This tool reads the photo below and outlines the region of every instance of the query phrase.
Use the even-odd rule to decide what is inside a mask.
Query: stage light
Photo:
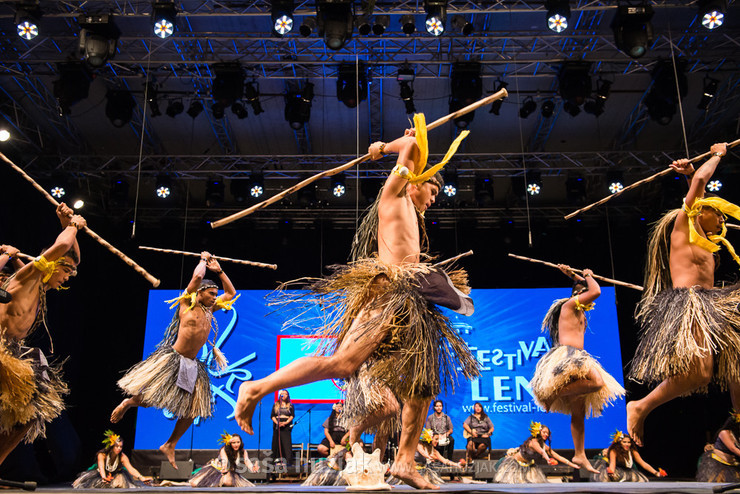
[[[83,55],[84,59],[91,67],[98,68],[104,66],[108,61],[114,57],[116,51],[117,41],[121,33],[113,21],[113,16],[106,14],[99,15],[84,15],[80,17],[79,22],[81,28],[79,38],[79,53]]]
[[[209,207],[220,205],[224,201],[225,185],[223,181],[219,178],[212,177],[208,179],[206,186],[206,206]]]
[[[293,0],[272,0],[271,4],[272,6],[271,12],[272,26],[272,32],[274,36],[282,37],[292,31],[294,23],[293,14],[294,8],[294,4]]]
[[[525,119],[530,115],[537,109],[537,105],[531,96],[526,97],[521,106],[519,113],[520,118]]]
[[[245,87],[245,98],[247,102],[252,106],[253,112],[255,116],[260,114],[264,112],[259,99],[260,95],[258,83],[254,82],[249,82]]]
[[[360,35],[365,36],[369,35],[372,31],[372,27],[370,23],[371,20],[369,15],[361,15],[355,17],[355,26],[357,30]]]
[[[608,189],[611,194],[614,194],[624,189],[624,181],[622,171],[609,171],[606,176],[607,178]]]
[[[303,128],[305,123],[309,121],[311,112],[312,102],[314,95],[312,83],[306,82],[302,89],[294,89],[285,94],[285,111],[284,115],[286,120],[294,130],[299,130]]]
[[[719,192],[723,185],[721,181],[719,179],[715,179],[708,182],[707,186],[707,190],[711,192]]]
[[[474,62],[457,62],[453,64],[450,77],[451,81],[451,93],[449,101],[449,112],[452,113],[479,100],[482,94],[481,64]],[[454,119],[455,125],[459,128],[464,129],[468,127],[474,118],[475,111],[472,111],[464,115]]]
[[[156,84],[150,82],[146,84],[146,94],[147,104],[150,110],[150,116],[154,118],[162,115],[159,107],[158,96],[158,89]]]
[[[386,15],[375,15],[374,18],[374,22],[372,28],[373,34],[377,36],[383,35],[389,25],[390,20],[390,16]]]
[[[586,182],[582,174],[575,172],[569,172],[566,181],[566,196],[571,204],[580,204],[585,202],[586,194]]]
[[[225,114],[225,110],[224,106],[220,103],[216,102],[218,103],[214,103],[211,107],[212,114],[215,120],[216,119],[220,119],[224,118]]]
[[[161,199],[167,199],[171,195],[172,189],[172,181],[169,175],[165,174],[159,174],[156,179],[155,192],[157,197]]]
[[[187,113],[191,118],[195,119],[204,109],[203,104],[199,101],[192,101],[189,106]]]
[[[351,0],[336,0],[331,2],[327,0],[319,0],[316,5],[319,35],[323,37],[325,43],[328,48],[335,51],[341,49],[351,38],[353,31],[353,21],[352,4]]]
[[[1,129],[0,132],[0,142],[5,142],[9,140],[11,136],[10,132],[9,131],[5,129]]]
[[[65,196],[66,192],[65,188],[60,186],[55,186],[50,189],[50,192],[53,197],[57,199],[61,199]]]
[[[426,14],[425,26],[428,33],[434,36],[440,36],[444,33],[445,28],[447,4],[447,0],[424,0],[424,7]]]
[[[538,172],[527,172],[526,175],[527,184],[526,187],[527,192],[532,196],[539,195],[542,189],[542,185],[541,174]]]
[[[650,90],[644,101],[647,108],[649,117],[661,125],[668,125],[671,121],[676,112],[679,99],[676,90],[676,79],[674,75],[674,68],[671,60],[661,60],[655,67],[652,73],[653,84]],[[680,90],[680,98],[684,98],[687,93],[687,79],[685,73],[687,63],[683,60],[677,60],[675,70],[678,77],[678,86]]]
[[[85,202],[83,199],[79,198],[77,199],[75,199],[72,205],[73,209],[74,209],[78,210],[83,208],[85,204]]]
[[[546,99],[541,105],[541,114],[543,118],[549,118],[553,116],[555,108],[555,102],[551,99]]]
[[[564,62],[559,72],[559,93],[564,102],[563,109],[572,116],[578,115],[581,111],[580,107],[591,94],[592,85],[591,76],[589,75],[591,64],[588,62]]]
[[[262,173],[253,173],[250,177],[250,186],[249,184],[250,195],[254,198],[258,198],[263,195],[264,191],[264,181]]]
[[[247,111],[241,103],[237,102],[236,102],[232,104],[231,109],[232,113],[240,120],[246,118],[248,115]]]
[[[338,71],[338,76],[336,85],[337,89],[337,99],[343,102],[347,107],[352,108],[357,107],[358,103],[365,100],[367,96],[367,69],[364,62],[360,61],[356,67],[354,64],[340,64]]]
[[[174,2],[168,1],[155,1],[153,3],[152,22],[154,34],[159,38],[164,39],[172,35],[175,29],[175,21],[177,13]]]
[[[301,36],[306,37],[310,36],[317,27],[316,17],[305,17],[299,29]]]
[[[645,4],[643,5],[619,5],[615,16],[611,24],[614,34],[617,47],[631,57],[636,59],[642,57],[647,51],[649,46],[653,40],[653,29],[650,21],[653,15],[653,8],[649,5]]]
[[[476,203],[480,207],[486,207],[492,205],[494,200],[494,195],[493,182],[489,174],[481,173],[479,172],[475,174],[474,189],[474,195]]]
[[[167,107],[165,112],[169,117],[174,118],[180,114],[184,111],[184,106],[182,100],[178,100],[170,101]]]
[[[456,170],[446,170],[443,175],[444,185],[442,191],[447,197],[452,197],[456,195],[458,187],[458,175]]]
[[[503,98],[502,98],[495,101],[491,104],[491,108],[489,112],[498,116],[502,107],[503,102]],[[496,82],[494,93],[506,88],[509,84],[499,79]]]
[[[120,129],[131,121],[136,104],[134,99],[129,91],[121,90],[111,90],[106,94],[107,101],[105,111],[106,115],[114,126]]]
[[[577,116],[581,112],[581,108],[576,104],[570,101],[565,101],[563,105],[563,110],[567,113],[573,117]]]
[[[717,79],[714,79],[707,76],[704,80],[703,89],[703,93],[697,108],[701,110],[706,110],[713,99],[717,91],[719,82]]]
[[[557,33],[560,33],[568,28],[568,21],[570,17],[570,8],[568,0],[546,0],[545,7],[547,10],[547,24],[549,29]]]
[[[15,23],[17,27],[17,34],[22,38],[29,41],[37,37],[39,33],[39,23],[42,16],[42,13],[38,5],[39,1],[35,0],[36,1],[21,1],[16,8]]]
[[[471,22],[467,21],[463,15],[456,15],[452,17],[451,23],[453,28],[458,32],[464,36],[468,36],[474,32],[474,26]]]
[[[212,94],[214,101],[212,108],[213,116],[218,119],[223,118],[225,109],[241,99],[244,92],[245,77],[243,69],[239,63],[218,63],[213,66],[215,77],[212,86]]]
[[[230,191],[234,199],[238,203],[243,203],[249,196],[249,181],[245,179],[232,179],[230,182]]]
[[[403,33],[408,36],[414,33],[416,29],[415,20],[414,16],[410,14],[407,14],[400,17],[400,25],[401,23]]]
[[[333,195],[338,198],[343,196],[346,192],[345,177],[344,173],[339,173],[339,174],[332,176],[331,185],[331,191]]]
[[[722,26],[724,22],[724,16],[727,11],[728,4],[726,0],[698,0],[699,13],[702,24],[705,28],[712,30]]]
[[[69,115],[71,111],[70,107],[74,104],[88,97],[90,83],[92,79],[92,75],[89,69],[81,62],[65,62],[57,65],[59,78],[53,82],[53,93],[56,100],[60,116]]]

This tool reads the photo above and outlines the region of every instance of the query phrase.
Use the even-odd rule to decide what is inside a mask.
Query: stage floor
[[[520,484],[471,483],[449,483],[441,486],[441,492],[511,493],[634,493],[638,494],[665,493],[711,494],[715,488],[724,484],[689,482],[612,483],[598,483],[576,482],[574,483]],[[348,492],[345,487],[304,487],[299,484],[273,483],[246,488],[218,488],[196,489],[189,487],[157,487],[133,489],[116,489],[116,491],[129,491],[143,494],[155,491],[159,493],[204,492],[217,492],[296,493],[341,493]],[[38,488],[36,492],[54,494],[74,493],[79,494],[84,491],[75,490],[68,486]],[[431,492],[436,491],[418,491],[407,486],[394,486],[392,491]],[[87,489],[83,492],[103,492],[111,494],[112,489]],[[383,491],[353,491],[357,492],[385,492]],[[726,491],[739,493],[740,489]]]

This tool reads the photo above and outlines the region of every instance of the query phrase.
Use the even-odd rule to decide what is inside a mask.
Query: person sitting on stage
[[[556,465],[560,462],[578,470],[580,466],[568,460],[550,448],[551,434],[549,428],[537,422],[530,422],[530,437],[518,448],[511,454],[504,457],[497,463],[494,481],[500,483],[547,483],[547,478],[543,470],[534,461],[541,456],[549,465]]]
[[[251,487],[255,485],[240,474],[247,472],[259,472],[259,465],[251,462],[244,447],[241,437],[237,434],[223,433],[219,442],[223,444],[219,451],[218,457],[212,460],[206,465],[194,472],[189,481],[190,485],[197,488],[214,487]]]
[[[584,339],[587,322],[585,313],[593,309],[594,301],[600,294],[600,287],[593,277],[591,269],[584,269],[582,277],[575,274],[569,266],[560,264],[558,269],[574,280],[571,296],[553,302],[542,323],[542,331],[549,331],[552,347],[538,362],[530,385],[537,403],[547,411],[560,412],[571,416],[571,430],[575,452],[572,461],[593,473],[598,473],[587,459],[584,448],[585,438],[585,418],[590,415],[596,417],[600,416],[603,408],[618,397],[624,396],[625,390],[589,353],[584,350]]]
[[[656,223],[649,237],[644,289],[636,317],[642,328],[639,344],[633,359],[629,377],[639,383],[661,383],[643,398],[627,402],[627,431],[639,447],[642,443],[645,418],[657,407],[677,397],[697,393],[706,393],[710,383],[717,383],[722,390],[729,390],[733,407],[740,411],[740,312],[736,309],[740,301],[740,291],[737,284],[723,288],[715,288],[716,257],[720,242],[724,243],[734,260],[740,264],[740,260],[726,238],[725,214],[740,218],[740,208],[718,197],[705,197],[705,188],[727,150],[726,142],[711,145],[712,156],[695,171],[689,160],[673,161],[671,169],[690,178],[690,185],[682,208],[669,211]]]
[[[144,476],[132,466],[126,454],[122,453],[123,443],[121,437],[108,429],[102,443],[106,446],[97,453],[97,462],[84,472],[80,473],[71,486],[76,489],[85,488],[135,488],[142,486],[135,481],[148,483],[152,481],[152,477]]]
[[[343,402],[337,402],[332,407],[332,411],[327,419],[323,422],[324,434],[325,436],[317,447],[318,454],[322,457],[327,457],[337,452],[336,447],[339,446],[342,448],[346,445],[349,437],[349,433],[340,423],[343,407]]]
[[[436,485],[440,485],[445,483],[439,474],[436,469],[443,465],[451,467],[460,468],[460,464],[453,462],[442,456],[436,447],[438,445],[439,435],[433,433],[431,429],[424,428],[420,436],[415,459],[417,469],[422,477],[432,484]],[[403,483],[398,479],[392,476],[386,481],[390,485],[397,485]]]
[[[213,414],[212,392],[206,364],[195,358],[206,343],[215,322],[214,311],[221,309],[230,310],[237,291],[216,260],[207,252],[202,252],[200,261],[185,292],[178,299],[170,300],[177,309],[162,341],[150,356],[130,369],[118,382],[118,386],[130,397],[123,400],[113,411],[110,420],[115,423],[121,420],[128,409],[133,406],[151,407],[169,410],[177,419],[173,432],[169,438],[159,449],[176,469],[175,448],[178,441],[197,417],[208,418]],[[223,369],[227,362],[219,349],[215,347],[216,335],[212,341],[213,348],[208,360],[211,364],[215,363]],[[224,286],[224,295],[218,296],[218,287],[213,281],[204,279],[206,268],[218,274]]]
[[[443,412],[443,402],[435,399],[433,407],[434,412],[427,417],[424,427],[426,429],[431,429],[435,435],[439,437],[438,443],[435,447],[446,459],[451,460],[454,452],[453,424],[449,416]]]
[[[275,462],[289,466],[293,464],[292,438],[292,432],[293,422],[295,415],[295,410],[287,390],[283,389],[278,394],[278,399],[273,406],[271,412],[271,419],[273,423],[272,452],[272,457]]]
[[[468,439],[466,450],[466,463],[469,464],[474,459],[480,458],[491,446],[491,442],[490,437],[494,430],[494,425],[483,409],[481,403],[476,402],[473,407],[473,414],[467,417],[463,424],[465,435]]]
[[[640,453],[636,450],[630,437],[617,430],[612,436],[612,442],[606,451],[605,457],[597,461],[594,466],[600,473],[592,475],[593,481],[604,482],[649,482],[648,478],[636,468],[635,463],[651,474],[659,477],[663,477],[667,475],[665,471],[661,469],[655,469],[642,459]]]
[[[60,379],[60,370],[49,364],[41,349],[25,347],[25,339],[41,326],[46,327],[46,294],[49,289],[59,290],[68,279],[75,275],[80,259],[80,252],[76,237],[78,230],[86,226],[85,218],[74,214],[72,209],[61,203],[55,211],[63,228],[52,246],[47,249],[35,260],[22,267],[0,285],[13,299],[8,303],[0,304],[0,396],[0,465],[23,439],[29,443],[45,435],[45,425],[60,414],[64,409],[63,397],[68,391],[66,384]]]
[[[700,458],[696,476],[698,482],[736,483],[740,481],[740,434],[740,413],[733,412],[718,431],[713,448],[706,450]]]

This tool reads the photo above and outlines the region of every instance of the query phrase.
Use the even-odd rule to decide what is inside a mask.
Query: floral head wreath
[[[623,432],[617,429],[615,432],[610,435],[611,443],[613,444],[619,442],[622,438],[626,437],[628,437],[623,434]]]
[[[536,437],[540,434],[543,427],[541,423],[537,422],[531,421],[529,429],[532,437]]]
[[[112,430],[108,430],[104,432],[105,437],[102,443],[107,447],[112,447],[118,442],[122,440],[119,434],[115,434]]]
[[[433,433],[432,429],[423,429],[419,438],[421,442],[427,443],[431,443],[433,437]]]
[[[233,436],[227,432],[225,430],[224,432],[220,437],[219,442],[225,445],[229,444]]]
[[[733,419],[736,422],[740,422],[740,412],[737,412],[733,409],[730,414],[730,415]]]

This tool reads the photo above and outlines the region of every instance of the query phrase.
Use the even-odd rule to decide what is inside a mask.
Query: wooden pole
[[[218,256],[212,256],[214,259],[246,265],[271,269],[276,270],[278,266],[275,264],[269,264],[251,261]],[[145,246],[139,246],[139,249],[157,252],[200,257],[200,253],[176,250],[149,247]]]
[[[366,161],[370,159],[370,155],[366,154],[340,166],[321,172],[306,179],[261,202],[241,211],[211,223],[211,228],[217,228],[225,225],[251,214],[256,211],[263,209],[272,204],[316,181],[320,179],[335,175]],[[441,118],[427,125],[427,130],[431,130],[451,120],[459,117],[473,111],[494,101],[509,96],[505,88],[463,108]]]
[[[474,254],[473,250],[468,250],[470,251],[465,252],[453,257],[434,264],[434,267],[440,267],[446,264],[448,264],[456,261],[464,257],[466,257]]]
[[[85,226],[84,231],[99,243],[121,259],[138,273],[147,279],[155,288],[159,286],[160,280],[156,278],[123,253],[93,231],[89,227]],[[2,153],[0,153],[0,158],[11,166],[15,170],[35,188],[44,195],[44,197],[56,207],[60,204],[42,187],[31,177],[9,159]]]
[[[593,274],[593,277],[602,281],[616,285],[634,289],[641,291],[644,290],[642,286],[624,282],[617,280]],[[522,260],[545,265],[551,267],[559,269],[557,264],[550,263],[550,262],[540,260],[516,255],[509,253],[508,255],[511,257]],[[575,269],[571,269],[576,273],[582,275],[583,270]]]
[[[563,217],[567,220],[572,218],[583,212],[587,211],[597,206],[601,205],[618,196],[626,192],[668,174],[673,170],[671,168],[667,168],[653,175],[632,184],[615,193],[605,197],[598,201]],[[693,163],[702,160],[711,154],[711,152],[707,152],[690,159],[689,162]],[[728,144],[726,148],[730,149],[740,144],[740,138]]]

